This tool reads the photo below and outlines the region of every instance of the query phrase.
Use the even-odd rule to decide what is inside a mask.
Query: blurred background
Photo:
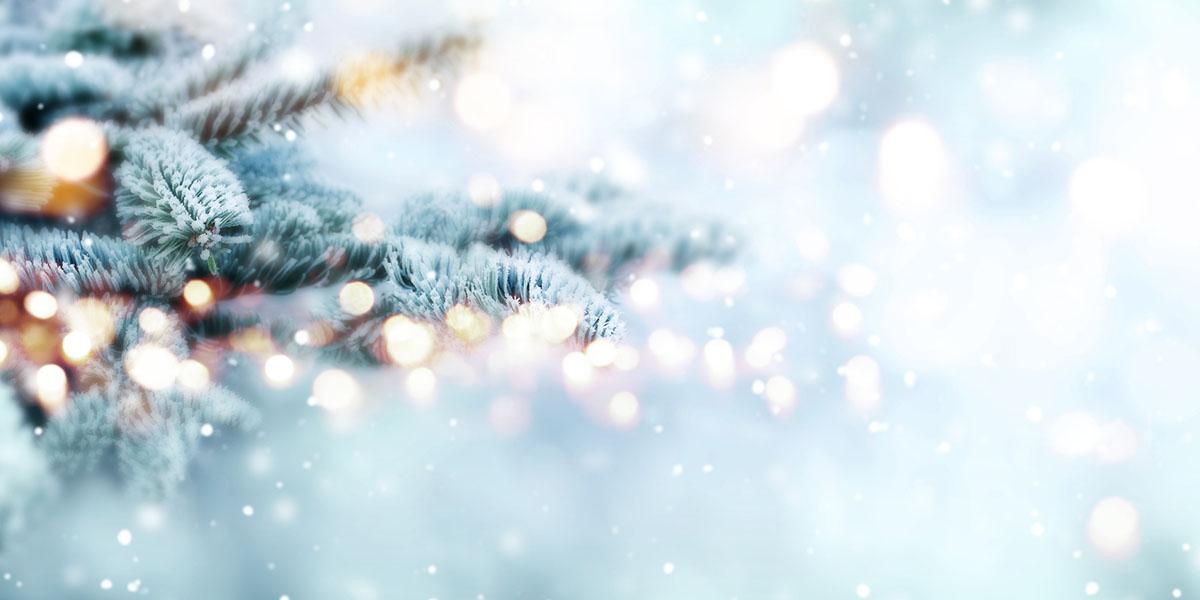
[[[532,346],[502,335],[470,356],[444,356],[431,368],[354,372],[349,387],[359,402],[336,414],[309,404],[321,365],[297,363],[295,375],[273,376],[260,364],[235,364],[233,385],[262,408],[265,426],[251,437],[215,432],[176,499],[159,505],[135,502],[106,480],[80,482],[0,564],[0,598],[80,598],[134,594],[156,598],[543,599],[1073,598],[1167,599],[1200,595],[1200,489],[1193,429],[1200,414],[1200,235],[1199,5],[1187,2],[948,0],[851,1],[503,0],[279,2],[254,11],[233,0],[123,0],[131,14],[209,32],[215,52],[249,28],[305,10],[300,45],[272,67],[302,75],[325,61],[441,29],[477,24],[487,41],[462,77],[366,112],[364,120],[321,118],[296,133],[295,142],[317,148],[326,175],[361,192],[385,220],[405,196],[430,190],[539,189],[558,178],[593,174],[676,210],[721,216],[745,232],[746,252],[734,266],[695,266],[680,276],[636,275],[619,299],[631,322],[628,346],[579,352]]]

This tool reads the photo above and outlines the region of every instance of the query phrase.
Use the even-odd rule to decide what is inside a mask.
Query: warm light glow
[[[637,349],[631,346],[622,346],[618,348],[616,358],[613,365],[619,370],[626,371],[630,371],[636,368],[640,360],[640,354]]]
[[[506,121],[511,111],[512,105],[511,95],[508,86],[498,77],[488,72],[478,72],[466,76],[459,82],[455,97],[455,108],[458,115],[465,124],[475,129],[485,131],[494,129]]]
[[[655,308],[659,305],[660,299],[660,293],[658,285],[654,280],[646,278],[639,278],[629,287],[629,297],[631,305],[636,309],[644,311],[650,310]]]
[[[376,214],[367,212],[357,215],[353,221],[351,231],[355,238],[364,243],[372,243],[380,241],[384,238],[386,231],[386,227],[382,219]]]
[[[468,194],[472,202],[478,206],[483,207],[490,207],[495,205],[499,201],[502,191],[499,181],[493,176],[486,174],[479,174],[471,177],[468,181]]]
[[[91,338],[87,333],[80,331],[73,331],[68,333],[63,337],[61,345],[63,357],[69,362],[73,364],[77,364],[83,362],[91,353],[93,349],[93,344]]]
[[[1136,509],[1129,501],[1119,497],[1109,497],[1098,502],[1091,511],[1087,525],[1087,537],[1099,551],[1110,558],[1124,558],[1131,554],[1136,548],[1138,544],[1139,517]]]
[[[842,373],[845,379],[845,390],[846,398],[851,408],[860,413],[868,413],[878,406],[881,396],[881,370],[877,362],[871,357],[864,355],[858,355],[851,358],[842,369]]]
[[[843,302],[836,305],[833,309],[831,315],[831,321],[836,332],[844,336],[852,336],[858,333],[861,328],[863,317],[861,310],[855,304],[848,302]]]
[[[900,121],[887,130],[881,141],[879,155],[879,183],[885,204],[894,211],[903,214],[928,211],[938,206],[945,196],[948,161],[940,135],[926,122],[915,120]]]
[[[340,412],[357,407],[361,400],[361,389],[357,380],[348,373],[339,369],[328,369],[318,374],[313,383],[313,395],[309,403],[319,406],[331,412]]]
[[[593,381],[594,373],[594,369],[591,363],[588,359],[582,352],[574,351],[565,355],[562,361],[562,368],[565,380],[568,385],[574,388],[583,388],[589,385]]]
[[[776,360],[779,354],[786,346],[787,338],[786,333],[780,327],[769,327],[758,332],[745,352],[745,361],[752,367],[761,369],[766,367]]]
[[[432,370],[426,367],[419,367],[411,371],[405,379],[405,388],[412,401],[419,405],[427,405],[434,397],[436,390],[437,379]]]
[[[24,302],[25,310],[32,316],[39,319],[48,319],[52,317],[57,313],[58,307],[57,299],[52,295],[44,291],[33,291],[26,295]]]
[[[563,305],[559,305],[550,308],[540,315],[538,320],[540,336],[547,342],[553,344],[563,343],[575,333],[578,326],[580,316],[577,307]]]
[[[353,281],[343,286],[338,296],[339,304],[343,311],[355,316],[363,315],[371,309],[375,301],[374,292],[368,284],[360,281]]]
[[[508,225],[509,230],[515,238],[524,243],[530,244],[542,241],[547,231],[547,222],[539,213],[529,210],[518,210],[511,215]]]
[[[692,360],[695,354],[695,345],[688,337],[681,335],[677,335],[666,329],[660,329],[651,333],[647,341],[647,345],[650,352],[656,359],[661,367],[668,370],[675,371],[683,368]]]
[[[109,344],[115,335],[115,329],[116,325],[110,308],[105,302],[96,298],[83,298],[76,301],[66,309],[66,322],[71,330],[85,333],[90,339],[93,347],[100,347]]]
[[[403,366],[413,366],[423,363],[433,353],[435,342],[435,336],[431,327],[423,323],[416,322],[403,315],[394,315],[385,321],[382,332],[384,337],[386,351],[390,359],[397,364]]]
[[[107,158],[108,148],[104,131],[100,125],[88,119],[72,117],[57,122],[44,132],[41,144],[41,157],[47,171],[61,179],[69,181],[79,181],[94,175],[101,167]]]
[[[1124,162],[1110,158],[1101,157],[1088,160],[1077,167],[1070,178],[1069,191],[1073,214],[1084,224],[1103,234],[1116,235],[1127,233],[1136,226],[1146,208],[1148,200],[1147,184],[1139,173]]]
[[[512,341],[520,341],[529,339],[532,335],[533,331],[533,322],[531,318],[525,314],[517,313],[507,317],[502,321],[501,330],[505,338]]]
[[[64,406],[68,393],[68,381],[65,371],[59,366],[55,364],[47,364],[39,368],[35,374],[35,387],[37,399],[43,408],[50,413],[56,412]]]
[[[773,415],[780,416],[787,414],[794,408],[796,392],[793,382],[787,377],[777,375],[768,379],[765,386],[764,393],[767,401],[768,409]]]
[[[295,365],[291,358],[283,354],[276,354],[271,356],[264,362],[263,371],[267,381],[272,387],[280,388],[285,387],[291,383],[295,374]]]
[[[143,343],[133,348],[126,354],[124,363],[127,374],[134,382],[147,389],[155,391],[160,391],[170,388],[175,382],[179,367],[179,360],[174,354],[164,347],[150,343]]]
[[[467,343],[475,343],[481,341],[490,333],[492,324],[491,319],[484,313],[465,305],[456,305],[449,310],[446,315],[446,324],[459,339]]]
[[[600,339],[592,342],[586,346],[585,354],[590,364],[595,367],[605,367],[610,365],[615,361],[617,350],[616,345],[611,341],[604,339]]]
[[[826,109],[836,97],[839,86],[839,77],[837,67],[829,53],[819,46],[811,43],[798,43],[785,48],[776,54],[771,65],[771,83],[772,91],[798,112],[805,115],[813,115]]]
[[[636,425],[639,418],[640,410],[640,405],[638,400],[635,395],[627,391],[622,391],[613,395],[609,401],[607,410],[609,418],[612,424],[619,428],[625,429],[630,428]]]
[[[9,349],[7,343],[0,339],[0,367],[4,364],[7,359],[9,355]]]
[[[14,266],[8,260],[0,259],[0,294],[12,294],[18,290],[20,284],[18,272]]]
[[[705,363],[710,383],[715,387],[721,389],[728,388],[734,381],[735,367],[733,346],[725,339],[711,339],[704,345],[703,352]]]
[[[877,279],[873,270],[863,264],[854,263],[843,266],[837,273],[837,278],[839,285],[848,295],[858,298],[862,298],[870,295],[876,287]]]
[[[176,380],[180,387],[186,390],[194,392],[199,392],[205,390],[209,386],[210,380],[210,376],[208,368],[201,362],[192,359],[188,359],[180,362]]]
[[[202,280],[194,279],[187,282],[183,289],[183,299],[191,306],[198,309],[207,307],[212,304],[214,298],[214,294],[209,284]]]
[[[502,397],[494,399],[490,406],[488,420],[493,429],[502,437],[513,437],[523,432],[528,428],[531,418],[531,412],[528,401],[514,398]]]
[[[139,325],[143,331],[149,334],[158,334],[165,330],[168,324],[168,319],[166,314],[160,309],[153,307],[149,307],[144,309],[139,313],[138,320]]]

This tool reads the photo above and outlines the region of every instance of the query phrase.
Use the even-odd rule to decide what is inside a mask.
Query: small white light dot
[[[671,575],[675,569],[675,565],[671,562],[665,562],[662,567],[662,572],[666,575]]]
[[[856,586],[855,591],[857,597],[864,599],[869,597],[871,592],[870,586],[864,583],[861,583]]]
[[[254,510],[253,506],[249,505],[245,505],[242,509],[243,515],[249,517],[254,514]]]
[[[77,51],[68,51],[64,57],[64,63],[70,68],[75,69],[81,66],[84,61],[83,55]]]
[[[203,437],[209,437],[213,435],[214,431],[213,426],[209,423],[205,423],[200,427],[200,432]]]
[[[120,545],[125,546],[129,546],[132,541],[132,534],[130,530],[126,529],[123,529],[118,532],[117,536],[117,540]]]
[[[204,60],[211,60],[215,55],[215,46],[211,43],[204,46],[201,51],[201,55]]]

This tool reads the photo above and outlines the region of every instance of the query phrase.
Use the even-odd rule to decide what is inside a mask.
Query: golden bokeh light
[[[186,303],[197,309],[202,309],[206,308],[212,304],[215,298],[214,293],[210,285],[205,281],[198,279],[194,279],[187,282],[183,289],[183,297]]]
[[[73,117],[61,120],[45,131],[41,143],[41,157],[47,171],[61,179],[74,182],[88,178],[97,172],[107,160],[108,146],[103,128],[97,122],[83,118]]]
[[[539,330],[541,337],[546,341],[553,344],[563,343],[573,335],[577,330],[580,318],[580,312],[575,306],[559,305],[550,308],[542,313],[538,321],[540,325]]]
[[[635,395],[627,391],[622,391],[613,395],[608,402],[607,411],[610,422],[615,426],[622,429],[632,428],[637,424],[640,414],[640,403]]]
[[[140,327],[145,333],[153,335],[163,332],[168,327],[168,317],[162,310],[154,307],[147,307],[140,312],[138,316],[138,322]]]
[[[49,413],[54,413],[63,408],[66,402],[68,391],[68,382],[66,372],[57,364],[47,364],[39,368],[35,374],[35,391],[39,404]]]
[[[168,349],[159,345],[151,343],[142,343],[129,351],[126,355],[124,361],[126,372],[133,381],[144,388],[154,391],[163,391],[174,385],[179,369],[179,359]]]
[[[61,343],[62,353],[64,359],[73,364],[79,364],[86,360],[93,350],[93,342],[90,336],[85,332],[76,330],[68,333],[64,336]]]
[[[31,292],[25,296],[24,303],[25,310],[33,317],[44,320],[52,317],[58,312],[58,302],[56,298],[47,292],[38,290]]]
[[[433,352],[435,341],[434,333],[431,327],[423,323],[416,322],[402,315],[394,315],[386,320],[383,327],[383,333],[386,352],[392,361],[401,366],[414,366],[423,363]]]
[[[428,405],[434,398],[436,391],[437,379],[432,370],[426,367],[421,367],[412,370],[405,379],[405,388],[410,398],[415,404],[422,405]]]
[[[340,291],[338,298],[339,304],[343,311],[354,316],[359,316],[368,312],[374,304],[375,300],[374,292],[368,284],[360,281],[354,281],[346,284]]]
[[[357,240],[366,243],[374,243],[382,240],[386,233],[386,226],[382,219],[377,215],[373,213],[366,212],[358,215],[354,218],[351,228],[352,233]]]
[[[338,369],[327,369],[318,374],[313,383],[312,397],[310,403],[334,413],[339,413],[356,408],[361,402],[361,387],[355,378],[345,371]]]
[[[283,354],[276,354],[271,356],[264,362],[263,371],[269,385],[273,387],[280,388],[285,387],[291,383],[295,374],[295,365],[293,360],[289,357]]]
[[[533,210],[518,210],[511,214],[508,224],[509,232],[522,243],[531,244],[541,241],[547,233],[547,222],[543,216]]]
[[[18,290],[20,284],[19,275],[14,265],[6,260],[0,258],[0,294],[12,294]]]
[[[208,388],[210,381],[210,374],[208,368],[202,363],[193,359],[187,359],[179,363],[177,378],[177,382],[181,388],[194,392],[199,392]]]
[[[446,315],[446,322],[451,331],[461,340],[467,343],[475,343],[482,340],[490,333],[492,324],[490,318],[480,311],[465,305],[456,305],[449,310]]]
[[[585,352],[586,357],[591,365],[595,367],[605,367],[609,366],[615,362],[617,353],[617,348],[615,344],[609,340],[603,339],[599,339],[594,341],[587,345]]]
[[[89,338],[94,347],[104,346],[111,342],[115,334],[116,325],[109,305],[100,299],[88,297],[77,300],[65,309],[66,319],[69,329],[85,333]]]

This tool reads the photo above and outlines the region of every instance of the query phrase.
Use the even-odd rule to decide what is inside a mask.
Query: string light
[[[463,77],[459,82],[455,97],[455,108],[458,115],[465,124],[472,128],[483,131],[495,129],[507,120],[512,107],[511,94],[507,85],[498,77],[488,72],[478,72]]]
[[[139,326],[145,333],[153,335],[163,332],[166,328],[168,324],[168,317],[162,310],[155,307],[148,307],[139,312],[138,319]]]
[[[710,382],[713,386],[720,389],[727,388],[733,383],[735,371],[733,346],[726,340],[720,338],[707,341],[703,349],[705,364]]]
[[[208,283],[199,279],[194,279],[187,282],[183,289],[183,299],[192,307],[198,309],[202,309],[211,305],[214,300],[214,294]]]
[[[879,183],[885,204],[894,211],[903,214],[925,212],[938,206],[944,198],[948,166],[948,162],[941,138],[937,131],[925,122],[914,120],[906,120],[895,124],[886,131],[881,141],[879,156]]]
[[[770,327],[759,331],[754,337],[745,352],[744,357],[747,363],[752,367],[761,369],[766,367],[772,363],[786,346],[787,338],[786,333],[780,327]]]
[[[357,380],[348,373],[339,369],[327,369],[318,374],[313,383],[313,393],[310,403],[335,413],[343,412],[357,407],[361,400],[361,389]]]
[[[136,346],[127,353],[124,361],[127,374],[137,384],[149,390],[156,391],[166,390],[174,385],[179,368],[179,359],[168,349],[153,343],[144,343]]]
[[[582,352],[574,351],[565,355],[562,361],[562,369],[565,380],[568,385],[574,388],[579,389],[586,387],[592,383],[594,370],[592,365],[587,358]]]
[[[424,367],[419,367],[411,371],[406,378],[405,383],[406,390],[411,399],[418,405],[426,405],[433,399],[436,388],[437,378],[431,369]]]
[[[807,116],[821,112],[829,106],[837,96],[839,85],[839,76],[836,64],[827,51],[815,44],[804,42],[789,46],[778,52],[773,59],[770,70],[772,91],[799,113]]]
[[[657,307],[660,300],[660,292],[657,283],[651,279],[645,278],[639,278],[629,287],[629,296],[631,305],[636,309],[647,311]]]
[[[774,415],[779,416],[787,414],[795,407],[795,388],[793,382],[785,376],[778,375],[772,377],[767,380],[764,391],[769,411]]]
[[[91,353],[93,349],[93,345],[92,340],[88,334],[82,331],[73,331],[66,334],[63,338],[61,344],[63,357],[69,362],[73,364],[78,364],[84,361]]]
[[[519,210],[512,213],[509,220],[508,227],[513,236],[523,243],[531,244],[541,241],[547,233],[547,222],[543,216],[533,210]]]
[[[285,387],[291,383],[295,373],[295,365],[291,358],[283,354],[276,354],[271,356],[264,362],[263,371],[269,385],[273,387],[280,388]]]
[[[73,117],[59,121],[46,130],[42,137],[41,148],[41,157],[47,171],[59,178],[68,181],[79,181],[94,175],[106,161],[108,149],[104,131],[100,125],[89,119]]]
[[[491,320],[482,312],[465,305],[457,305],[448,310],[445,318],[447,325],[458,338],[467,343],[475,343],[483,339],[491,332]]]
[[[52,413],[56,412],[64,406],[68,392],[68,381],[65,371],[57,364],[47,364],[39,368],[35,374],[35,389],[37,398],[40,404],[47,412]]]
[[[617,349],[614,343],[605,339],[600,339],[594,341],[587,345],[585,353],[590,364],[595,367],[605,367],[610,365],[616,360]]]
[[[548,308],[540,320],[540,332],[543,339],[552,344],[563,343],[575,333],[579,323],[580,313],[577,307],[565,305],[560,305]]]
[[[842,369],[842,373],[845,378],[845,395],[851,407],[860,413],[866,413],[872,411],[878,406],[880,399],[880,390],[881,372],[878,363],[871,357],[864,355],[856,355],[850,359]]]
[[[433,353],[435,338],[432,328],[425,324],[416,322],[403,315],[395,315],[386,319],[382,330],[385,342],[385,349],[390,359],[397,364],[403,366],[414,366],[422,363]]]
[[[631,428],[637,424],[640,413],[640,403],[635,395],[627,391],[622,391],[613,395],[608,402],[607,410],[610,421],[615,426],[622,429]]]
[[[0,259],[0,294],[11,294],[17,291],[20,283],[19,279],[19,275],[15,267],[8,260]]]
[[[32,291],[24,297],[24,306],[27,313],[36,318],[44,320],[52,317],[57,313],[58,307],[57,299],[46,291]]]
[[[198,392],[205,390],[209,386],[210,380],[210,375],[207,367],[202,363],[193,359],[188,359],[180,362],[177,377],[177,383],[183,388],[189,391]]]
[[[109,306],[103,301],[96,298],[82,298],[71,304],[66,310],[67,316],[66,321],[72,331],[79,331],[85,333],[90,339],[93,347],[100,347],[109,344],[115,335],[116,324]]]
[[[1109,497],[1098,502],[1090,513],[1087,525],[1087,532],[1089,540],[1101,553],[1111,558],[1122,558],[1131,554],[1138,544],[1139,519],[1137,510],[1129,501],[1119,497]]]
[[[484,208],[493,206],[499,201],[502,191],[499,181],[493,176],[486,174],[479,174],[471,177],[468,181],[468,195],[472,202],[476,205]]]
[[[374,243],[382,240],[386,232],[386,227],[383,221],[378,215],[369,212],[360,214],[356,216],[352,224],[351,231],[355,238],[364,243]]]
[[[369,285],[360,281],[353,281],[345,285],[341,290],[338,297],[340,308],[349,314],[356,316],[362,315],[368,312],[374,304],[375,299],[373,291]]]

